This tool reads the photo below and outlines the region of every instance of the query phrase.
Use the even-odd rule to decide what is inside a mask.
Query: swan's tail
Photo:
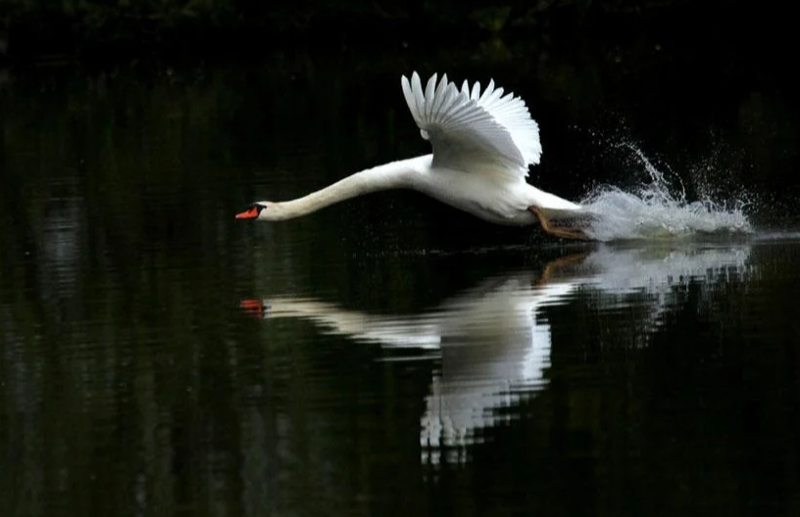
[[[587,216],[585,208],[580,205],[546,192],[537,189],[536,198],[534,205],[546,216],[551,219],[568,219],[581,218]]]

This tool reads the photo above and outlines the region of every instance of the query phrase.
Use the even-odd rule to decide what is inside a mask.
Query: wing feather
[[[424,95],[424,99],[426,104],[425,108],[430,108],[435,100],[435,92],[437,77],[438,74],[434,74],[434,75],[430,77],[427,83]],[[426,109],[426,115],[430,116],[430,111]]]
[[[480,82],[476,82],[473,86],[473,88],[471,94],[471,99],[476,101],[479,100],[480,96]]]
[[[452,89],[447,87],[449,83],[447,81],[447,76],[445,73],[435,91],[434,102],[431,103],[431,114],[430,112],[431,119],[435,119],[439,118],[442,109],[446,102],[448,102]]]
[[[486,171],[487,167],[497,172],[506,173],[516,178],[524,178],[528,173],[528,165],[538,163],[541,155],[538,126],[532,118],[524,102],[502,88],[496,88],[492,79],[483,91],[478,81],[471,86],[465,80],[460,89],[448,80],[446,74],[439,79],[435,73],[423,87],[419,76],[415,71],[410,80],[403,76],[401,82],[404,97],[424,139],[431,141],[434,151],[433,165],[467,171]]]

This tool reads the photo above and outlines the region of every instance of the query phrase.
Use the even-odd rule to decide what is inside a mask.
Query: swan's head
[[[239,304],[246,314],[262,319],[267,319],[271,307],[267,300],[257,299],[245,299]]]
[[[267,201],[261,201],[252,204],[244,211],[236,215],[236,219],[267,220],[277,220],[281,219],[280,215],[281,211],[281,207],[280,203],[275,203]]]

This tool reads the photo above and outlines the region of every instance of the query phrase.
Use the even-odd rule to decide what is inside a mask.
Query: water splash
[[[748,234],[753,232],[752,226],[745,212],[748,202],[746,196],[731,202],[719,203],[706,194],[698,201],[688,201],[684,186],[673,188],[663,173],[657,169],[635,145],[625,142],[619,146],[628,148],[649,177],[649,181],[633,191],[627,191],[617,187],[606,185],[598,186],[581,202],[593,216],[593,220],[585,231],[590,237],[602,241],[634,239],[657,239],[690,237],[699,234]]]

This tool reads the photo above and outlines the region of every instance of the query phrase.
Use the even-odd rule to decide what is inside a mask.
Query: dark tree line
[[[485,37],[494,33],[523,33],[535,37],[544,27],[570,31],[583,31],[587,28],[612,35],[618,25],[646,26],[653,19],[670,20],[677,31],[694,20],[733,15],[749,22],[761,12],[769,14],[774,10],[768,3],[746,8],[731,0],[706,0],[699,2],[684,0],[610,0],[599,2],[588,0],[466,0],[391,0],[379,2],[368,0],[301,0],[290,2],[266,2],[258,0],[57,0],[46,2],[35,0],[0,0],[0,54],[3,60],[127,52],[139,52],[143,49],[197,51],[225,50],[289,40],[328,41],[332,38],[391,38],[429,36]]]

